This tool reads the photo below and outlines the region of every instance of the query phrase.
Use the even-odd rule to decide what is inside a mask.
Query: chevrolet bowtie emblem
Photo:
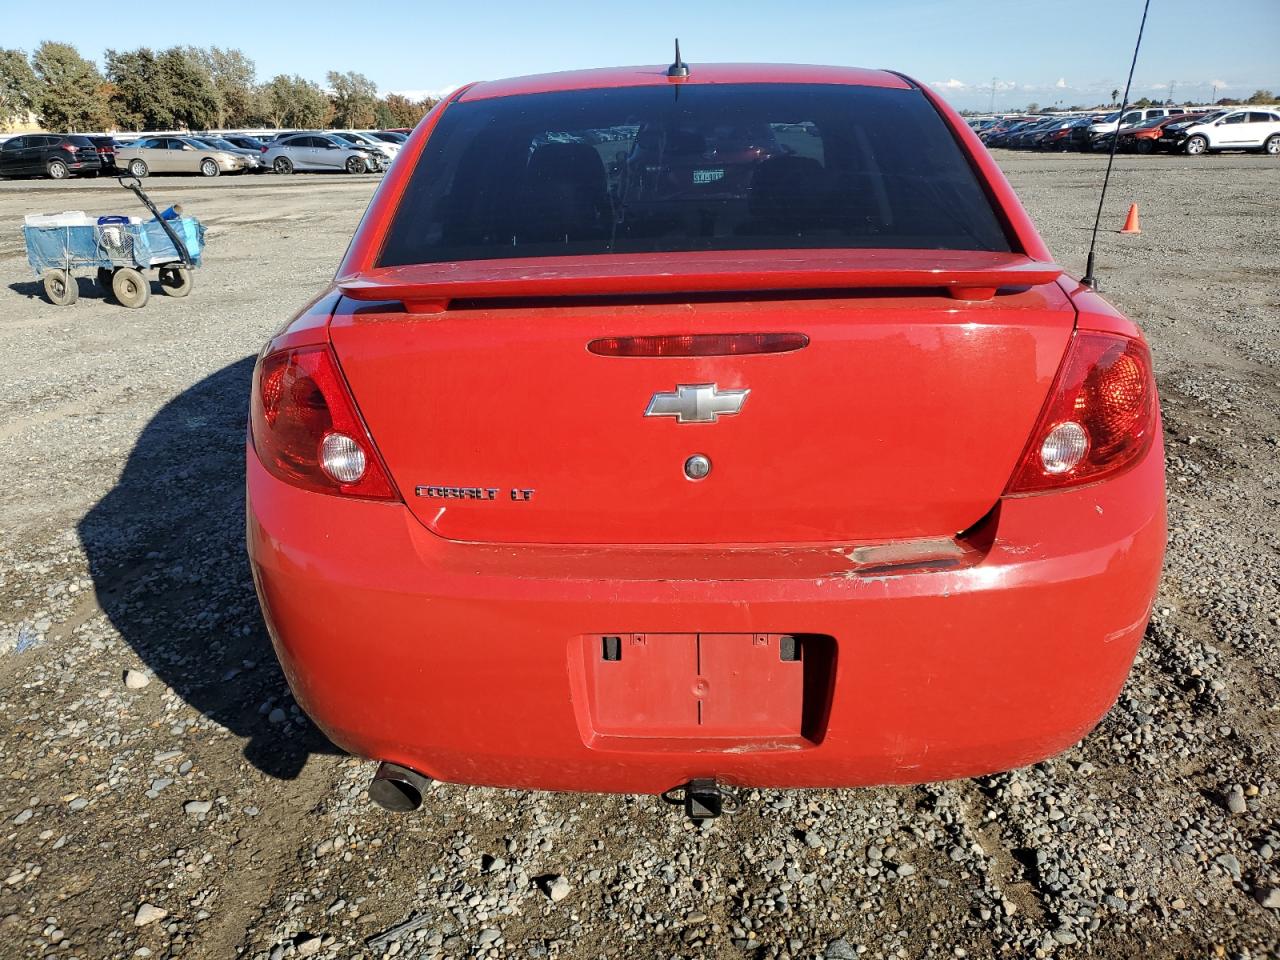
[[[668,416],[675,417],[679,423],[698,423],[715,422],[720,415],[733,415],[739,413],[750,390],[740,389],[719,391],[715,384],[681,384],[672,392],[660,392],[653,395],[644,413],[646,417]]]

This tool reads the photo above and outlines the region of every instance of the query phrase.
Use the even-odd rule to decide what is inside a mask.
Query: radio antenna
[[[1129,94],[1151,0],[1144,0],[1144,7],[1130,68],[1115,128],[1112,133],[1109,156],[1096,214],[1087,258],[1085,275],[1081,279],[1081,283],[1094,289],[1098,289],[1098,283],[1095,273],[1095,251],[1100,221],[1118,142],[1119,130],[1129,103]]]
[[[668,77],[689,77],[689,66],[683,62],[681,58],[679,41],[677,37],[675,40],[675,57],[674,62],[668,67],[667,74]]]

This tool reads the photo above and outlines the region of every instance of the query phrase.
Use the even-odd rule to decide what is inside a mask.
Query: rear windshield
[[[986,193],[942,118],[919,91],[844,85],[690,85],[557,92],[468,101],[448,106],[427,143],[396,211],[378,264],[383,265],[567,255],[749,249],[894,248],[1010,251],[1010,243]]]

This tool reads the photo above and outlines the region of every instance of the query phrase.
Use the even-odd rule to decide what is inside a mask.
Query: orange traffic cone
[[[1123,228],[1120,232],[1124,234],[1140,234],[1141,232],[1139,221],[1138,205],[1135,203],[1131,203]]]

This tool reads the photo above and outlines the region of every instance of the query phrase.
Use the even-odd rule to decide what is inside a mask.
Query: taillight
[[[277,478],[315,492],[376,499],[399,499],[327,346],[314,346],[280,350],[261,359],[256,370],[252,390],[250,427],[255,450],[264,467]]]
[[[63,143],[59,145],[63,150],[74,155],[77,149],[74,145],[67,143]]]
[[[1158,421],[1150,353],[1143,342],[1123,336],[1091,332],[1075,333],[1049,400],[1006,493],[1013,494],[1038,492],[1102,480],[1130,466],[1148,447]]]
[[[698,357],[790,352],[804,348],[809,342],[808,336],[801,333],[753,333],[749,334],[711,334],[663,335],[607,337],[593,340],[588,343],[588,351],[603,356],[632,357]]]
[[[260,147],[260,152],[264,154],[270,149],[266,146],[264,145]]]

